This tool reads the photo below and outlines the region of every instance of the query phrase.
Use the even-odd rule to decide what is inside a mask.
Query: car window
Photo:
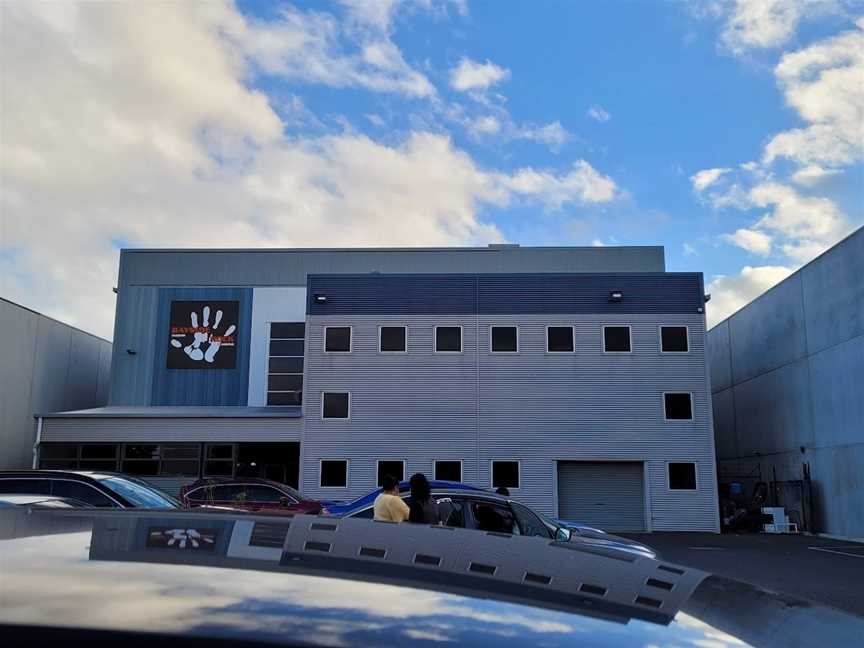
[[[178,503],[164,493],[138,482],[119,477],[108,477],[100,480],[100,483],[108,488],[130,503],[133,507],[157,509],[173,509],[178,508]]]
[[[465,526],[464,515],[464,503],[449,498],[441,498],[437,500],[439,508],[439,515],[443,525],[447,526],[463,528]]]
[[[0,479],[0,493],[5,494],[23,494],[46,495],[50,494],[51,487],[49,481],[44,479]]]
[[[222,501],[241,502],[245,501],[245,490],[243,485],[229,485],[213,486],[213,499],[217,501]]]
[[[513,515],[508,507],[488,502],[471,502],[471,510],[477,530],[514,534],[513,533],[519,534],[519,528],[515,525]]]
[[[54,480],[52,483],[53,496],[59,497],[69,498],[82,501],[93,506],[103,508],[117,508],[118,504],[94,487],[84,483],[64,480]]]
[[[204,502],[212,498],[212,494],[210,492],[210,487],[201,487],[191,491],[186,494],[187,499],[194,502]]]
[[[374,507],[368,507],[356,513],[349,516],[349,517],[363,519],[373,519],[374,515]]]
[[[268,486],[258,485],[247,485],[245,489],[246,496],[246,500],[251,502],[268,503],[273,503],[278,504],[285,495],[277,489]]]
[[[529,509],[527,507],[511,502],[511,506],[514,512],[519,530],[522,535],[529,536],[538,536],[546,538],[552,538],[551,532],[538,516]]]

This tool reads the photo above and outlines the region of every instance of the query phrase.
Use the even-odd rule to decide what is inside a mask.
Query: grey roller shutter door
[[[635,462],[558,462],[558,489],[559,519],[576,522],[611,531],[645,531],[645,508],[643,464]]]

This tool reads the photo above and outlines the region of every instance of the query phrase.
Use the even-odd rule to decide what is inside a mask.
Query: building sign
[[[209,368],[232,369],[236,368],[236,325],[239,315],[239,301],[172,301],[170,312],[170,334],[167,361],[167,369],[188,369]]]

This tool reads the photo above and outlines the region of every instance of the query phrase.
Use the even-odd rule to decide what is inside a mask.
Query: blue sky
[[[31,35],[29,40],[4,33],[4,77],[19,93],[4,93],[2,125],[11,142],[3,176],[3,295],[109,336],[113,301],[105,292],[114,277],[119,246],[459,245],[505,240],[526,245],[665,245],[668,270],[702,270],[715,296],[709,318],[717,322],[862,224],[864,199],[862,159],[864,4],[856,1],[752,0],[698,2],[469,2],[438,0],[347,0],[338,3],[217,2],[133,10],[132,5],[53,8],[13,2],[3,6],[6,29]]]

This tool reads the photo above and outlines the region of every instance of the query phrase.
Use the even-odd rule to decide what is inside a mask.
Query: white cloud
[[[509,78],[510,71],[495,64],[488,60],[484,63],[480,63],[467,58],[462,58],[457,66],[450,71],[450,84],[452,88],[460,92],[483,91]]]
[[[514,139],[523,139],[545,144],[553,150],[556,150],[572,137],[569,133],[558,120],[542,126],[526,125],[514,126],[513,135]]]
[[[792,268],[781,266],[745,266],[738,275],[732,276],[717,275],[708,285],[706,291],[712,295],[711,301],[706,305],[706,314],[709,327],[714,326],[787,277],[793,272]]]
[[[695,191],[699,192],[703,191],[715,183],[725,174],[732,170],[729,168],[712,168],[708,169],[702,170],[690,177],[691,183]]]
[[[502,183],[507,189],[515,194],[537,198],[549,207],[555,209],[562,207],[565,203],[600,203],[612,201],[617,196],[617,187],[612,179],[597,172],[590,164],[583,160],[578,160],[573,166],[571,172],[563,176],[557,176],[547,171],[540,171],[530,168],[519,169],[514,176],[502,179]]]
[[[800,185],[809,187],[817,184],[826,178],[842,173],[839,169],[826,169],[817,165],[810,165],[796,171],[791,177],[794,182]]]
[[[475,134],[485,135],[496,134],[501,131],[501,123],[496,117],[487,115],[487,116],[480,117],[473,121],[471,131]]]
[[[611,116],[602,106],[595,104],[590,107],[586,113],[586,116],[591,119],[600,123],[604,123],[610,120]]]
[[[502,240],[501,233],[481,216],[485,209],[505,206],[517,200],[554,209],[564,205],[603,202],[615,198],[616,184],[582,160],[566,173],[526,168],[512,174],[482,168],[445,135],[416,131],[388,146],[351,131],[330,135],[284,135],[285,124],[264,95],[245,84],[252,64],[243,35],[253,29],[230,3],[86,3],[82,4],[6,3],[0,5],[0,58],[4,63],[4,83],[16,92],[0,93],[0,134],[5,152],[0,158],[0,241],[0,291],[5,296],[105,336],[111,336],[118,246],[230,247],[483,244]],[[301,103],[288,101],[293,112],[308,117]]]
[[[741,228],[733,234],[722,235],[722,239],[754,254],[762,256],[766,256],[770,254],[772,246],[772,237],[766,233],[755,230]]]
[[[774,72],[784,93],[787,104],[794,108],[808,125],[775,135],[765,147],[764,160],[769,163],[779,157],[788,158],[802,165],[838,166],[851,164],[864,159],[864,18],[858,18],[856,29],[818,42],[800,51],[784,54]]]
[[[687,256],[698,256],[698,252],[696,248],[691,244],[685,241],[682,245],[683,253]]]
[[[737,0],[721,35],[721,42],[735,53],[739,54],[749,49],[758,48],[762,49],[778,47],[787,42],[794,34],[800,19],[804,2],[800,0]]]
[[[374,91],[422,98],[435,97],[436,90],[426,77],[407,63],[398,47],[392,42],[388,29],[394,8],[390,2],[364,4],[356,3],[349,7],[349,20],[341,20],[332,14],[324,12],[303,12],[289,6],[281,9],[278,20],[272,22],[248,21],[223,3],[215,3],[229,19],[220,25],[246,56],[266,73],[313,83],[318,83],[336,87],[358,87]]]

